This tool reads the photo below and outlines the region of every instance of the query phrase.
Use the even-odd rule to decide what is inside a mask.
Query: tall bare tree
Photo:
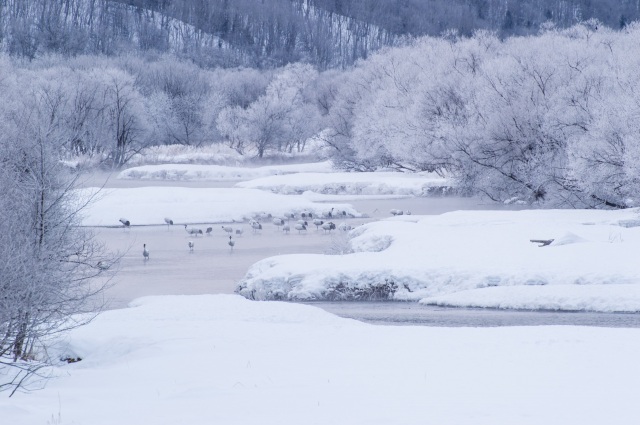
[[[3,218],[0,225],[0,390],[9,390],[12,395],[19,388],[28,389],[34,378],[46,376],[46,366],[59,360],[49,358],[47,350],[53,338],[62,332],[86,323],[100,310],[102,303],[100,295],[105,287],[105,277],[110,274],[115,260],[94,237],[91,232],[79,226],[80,214],[89,199],[79,199],[74,188],[75,178],[61,162],[60,157],[66,137],[66,129],[60,116],[66,99],[65,93],[35,82],[33,88],[12,97],[5,94],[5,100],[13,101],[11,113],[6,113],[0,125],[0,208]]]

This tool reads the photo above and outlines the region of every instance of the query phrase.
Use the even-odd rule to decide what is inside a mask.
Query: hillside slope
[[[14,55],[31,58],[51,52],[67,55],[88,54],[114,54],[145,51],[173,52],[207,66],[244,66],[271,68],[297,61],[309,62],[322,69],[348,66],[382,47],[401,43],[404,38],[425,35],[438,35],[452,29],[462,35],[470,35],[478,29],[493,30],[500,36],[536,34],[542,24],[549,23],[561,27],[568,27],[578,22],[594,18],[613,28],[623,27],[640,16],[640,3],[629,0],[606,0],[595,2],[588,0],[280,0],[75,0],[0,0],[0,49]]]

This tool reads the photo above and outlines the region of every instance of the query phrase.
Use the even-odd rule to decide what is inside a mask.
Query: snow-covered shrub
[[[353,285],[348,282],[339,281],[334,285],[327,286],[326,290],[323,294],[323,299],[331,301],[379,301],[392,300],[398,287],[394,280],[389,278],[386,278],[382,281],[363,286]]]
[[[350,242],[351,239],[348,232],[340,231],[332,234],[330,243],[328,248],[325,250],[325,254],[330,255],[342,255],[352,253],[354,252]]]
[[[148,147],[133,157],[129,162],[130,166],[162,164],[168,163],[181,164],[213,164],[234,166],[241,165],[246,159],[228,146],[221,144],[211,144],[198,147],[183,145],[172,145],[152,146]]]

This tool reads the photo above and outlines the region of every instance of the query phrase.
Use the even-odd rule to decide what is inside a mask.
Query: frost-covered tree
[[[309,65],[292,65],[284,68],[271,82],[267,88],[266,93],[253,102],[245,109],[239,106],[229,107],[222,111],[217,120],[217,127],[221,134],[229,141],[231,146],[243,153],[247,149],[252,149],[258,158],[262,158],[268,151],[284,152],[299,151],[303,150],[306,139],[317,132],[319,112],[309,91],[310,86],[317,77],[317,72]]]
[[[210,90],[207,98],[204,102],[204,121],[209,139],[215,142],[225,140],[231,148],[235,149],[239,152],[245,152],[244,140],[233,131],[234,127],[239,124],[238,119],[240,110],[245,109],[266,92],[266,88],[272,77],[271,72],[263,72],[249,68],[235,69],[217,69],[207,74]],[[217,119],[222,113],[224,118]]]
[[[490,33],[480,31],[467,40],[451,33],[439,39],[426,38],[404,47],[380,52],[338,77],[331,96],[322,96],[323,104],[329,105],[325,120],[327,127],[322,133],[333,152],[334,163],[355,170],[369,170],[381,167],[392,167],[402,171],[425,170],[447,173],[457,179],[460,188],[483,194],[497,201],[519,201],[545,203],[556,206],[625,207],[637,202],[638,169],[636,159],[638,102],[636,46],[633,41],[639,27],[630,24],[621,33],[602,28],[593,20],[565,30],[550,29],[536,37],[500,40]]]
[[[135,85],[133,76],[123,71],[116,69],[108,69],[103,71],[102,88],[102,97],[105,110],[106,134],[109,145],[108,152],[108,159],[113,167],[121,167],[134,155],[138,153],[147,146],[150,133],[150,128],[148,122],[145,100]]]
[[[366,79],[374,82],[356,107],[357,114],[354,120],[353,141],[359,158],[386,167],[409,171],[427,171],[446,172],[451,166],[450,154],[447,145],[453,135],[447,131],[451,125],[457,125],[464,117],[467,101],[465,88],[473,82],[474,75],[458,63],[461,47],[445,40],[428,38],[406,48],[394,49],[372,58],[358,84],[364,88]]]
[[[569,139],[567,148],[568,170],[565,182],[571,190],[566,193],[567,203],[572,206],[625,208],[640,205],[640,78],[635,70],[640,66],[640,49],[630,35],[637,36],[638,28],[629,28],[629,37],[622,36],[610,39],[605,44],[598,40],[599,56],[590,58],[589,62],[582,61],[581,78],[575,78],[576,91],[570,102],[579,131],[575,131]]]
[[[158,142],[169,144],[178,144],[200,146],[208,138],[205,114],[207,111],[204,104],[208,101],[210,89],[207,72],[191,63],[179,60],[174,57],[164,56],[159,61],[137,64],[135,71],[137,76],[136,86],[149,101],[149,107],[154,111],[148,115],[155,126]]]
[[[267,88],[273,76],[271,71],[262,71],[250,68],[234,68],[230,69],[217,69],[213,71],[210,76],[211,91],[213,95],[222,99],[222,103],[229,106],[239,106],[244,109],[261,96],[265,94]]]
[[[31,87],[25,89],[9,79],[0,82],[3,86],[0,129],[0,209],[3,217],[0,226],[0,390],[8,390],[12,393],[21,388],[28,389],[32,378],[45,376],[46,365],[60,360],[49,358],[48,347],[55,336],[71,328],[82,325],[92,318],[102,305],[100,294],[105,286],[104,278],[115,261],[89,231],[78,226],[83,206],[91,200],[78,198],[74,186],[75,178],[63,164],[61,156],[68,134],[62,112],[66,93],[54,90],[44,81],[33,81]]]
[[[362,68],[357,68],[348,73],[336,75],[324,75],[321,79],[323,90],[319,94],[318,103],[325,114],[322,121],[325,127],[321,134],[321,138],[329,148],[328,154],[337,168],[361,171],[371,171],[381,164],[377,161],[371,161],[366,158],[358,157],[354,142],[354,121],[357,115],[356,109],[363,99],[368,94],[369,86],[366,82],[366,77]]]
[[[514,46],[513,51],[486,61],[480,71],[482,77],[477,80],[473,120],[466,123],[468,131],[465,137],[456,140],[454,150],[462,171],[462,176],[473,176],[471,184],[494,200],[502,201],[513,197],[528,201],[544,201],[549,194],[558,169],[563,166],[565,135],[562,128],[556,125],[555,114],[560,101],[557,97],[564,81],[563,71],[557,62],[548,59],[549,52],[541,41],[537,47],[533,41],[527,50],[521,53],[519,46]]]
[[[315,85],[318,78],[318,73],[312,66],[303,64],[293,64],[286,67],[276,75],[267,88],[265,97],[270,100],[272,108],[281,110],[283,114],[281,128],[281,138],[278,144],[278,150],[288,152],[296,151],[300,152],[304,150],[306,140],[319,131],[319,111],[314,99]]]
[[[241,154],[245,154],[247,136],[245,136],[245,132],[246,124],[244,120],[244,110],[238,106],[228,107],[221,110],[217,116],[216,123],[216,129],[226,141],[229,147]]]

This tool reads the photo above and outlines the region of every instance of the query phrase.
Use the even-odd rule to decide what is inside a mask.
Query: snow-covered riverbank
[[[363,195],[284,195],[251,188],[183,188],[176,187],[104,188],[99,200],[85,211],[85,224],[113,226],[122,215],[132,220],[132,229],[99,228],[97,237],[124,252],[117,281],[105,295],[122,308],[106,311],[85,327],[76,329],[48,351],[55,364],[43,372],[53,377],[42,390],[0,398],[0,418],[15,425],[76,423],[106,425],[238,423],[247,425],[316,423],[325,424],[502,424],[539,425],[630,423],[640,415],[635,388],[640,375],[636,366],[640,342],[640,329],[573,326],[462,327],[458,328],[376,326],[338,317],[315,307],[291,303],[251,301],[229,293],[240,268],[250,270],[241,282],[241,294],[258,298],[319,298],[331,288],[336,296],[347,292],[365,294],[381,283],[393,289],[392,297],[446,305],[612,311],[637,311],[640,302],[637,255],[640,244],[637,211],[459,211],[436,215],[404,215],[362,225],[363,217],[343,220],[356,228],[350,233],[353,255],[298,254],[325,251],[322,247],[347,248],[347,233],[310,228],[307,232],[286,234],[266,219],[262,233],[245,232],[230,250],[225,231],[218,225],[209,237],[198,237],[194,252],[187,249],[188,234],[180,227],[136,226],[162,224],[169,214],[177,223],[243,220],[254,213],[315,210],[318,215],[332,208],[355,208],[350,204],[334,204],[342,196],[360,200]],[[375,218],[389,217],[391,204],[406,209],[402,199],[376,199],[366,196],[367,209],[385,209]],[[450,209],[450,203],[419,199],[422,214]],[[145,262],[140,251],[144,242],[151,249],[151,258]],[[555,239],[549,246],[539,247],[529,239]],[[278,252],[299,252],[250,262]],[[62,358],[83,359],[69,365]],[[300,174],[287,177],[301,183]],[[30,390],[45,382],[30,382]],[[146,296],[150,294],[200,294]]]
[[[95,193],[95,200],[83,210],[83,226],[119,226],[119,218],[127,218],[132,226],[143,225],[165,225],[164,218],[170,218],[177,224],[202,223],[219,223],[246,222],[254,217],[269,225],[275,217],[289,217],[292,213],[297,217],[291,224],[292,229],[295,222],[304,213],[320,217],[330,212],[332,208],[342,217],[347,218],[362,217],[361,213],[357,211],[349,204],[333,202],[329,203],[317,203],[302,195],[291,196],[281,195],[255,189],[219,188],[150,187],[116,188],[103,189],[97,192],[95,188],[79,189],[81,198],[85,199]]]
[[[602,311],[640,311],[640,263],[636,260],[640,247],[639,210],[613,211],[557,210],[528,210],[524,211],[460,211],[434,216],[404,216],[367,224],[351,232],[350,248],[355,252],[345,255],[291,255],[268,258],[252,266],[238,286],[238,292],[253,299],[287,299],[291,300],[392,298],[398,300],[414,300],[429,304],[478,307]],[[540,247],[530,239],[554,240],[549,246]]]
[[[104,189],[98,200],[85,211],[84,225],[117,226],[119,217],[126,217],[134,225],[161,225],[168,216],[176,223],[208,223],[245,222],[252,217],[261,217],[265,229],[275,229],[271,217],[294,215],[290,227],[306,213],[308,224],[305,234],[333,239],[332,252],[354,252],[346,255],[294,254],[267,258],[254,264],[239,283],[237,291],[248,298],[301,300],[328,299],[387,299],[420,301],[428,304],[465,307],[640,312],[640,266],[634,257],[640,248],[640,211],[636,209],[621,211],[561,210],[499,211],[456,211],[439,215],[423,216],[417,214],[397,216],[362,226],[368,213],[357,210],[351,203],[361,198],[388,206],[382,199],[392,196],[407,196],[413,190],[420,190],[429,178],[433,184],[444,184],[445,180],[427,176],[409,176],[399,173],[316,173],[328,163],[265,167],[257,174],[278,174],[251,180],[257,169],[226,167],[222,175],[234,175],[245,180],[234,187],[218,188],[152,187]],[[307,213],[326,221],[333,221],[338,228],[329,232],[312,225]],[[188,166],[164,165],[154,167],[154,173],[170,180],[171,170]],[[213,176],[220,166],[200,166],[202,175]],[[538,247],[531,239],[554,239],[550,246]],[[145,179],[137,166],[134,172],[122,172],[130,178]],[[355,228],[348,236],[339,230],[340,224]],[[335,184],[345,190],[327,190]],[[302,195],[284,195],[294,192]]]
[[[185,164],[175,164],[147,165],[128,168],[119,173],[117,178],[127,180],[153,180],[176,181],[244,181],[274,175],[301,173],[329,173],[333,172],[330,162],[320,162],[318,163],[310,163],[253,167],[213,165]]]

